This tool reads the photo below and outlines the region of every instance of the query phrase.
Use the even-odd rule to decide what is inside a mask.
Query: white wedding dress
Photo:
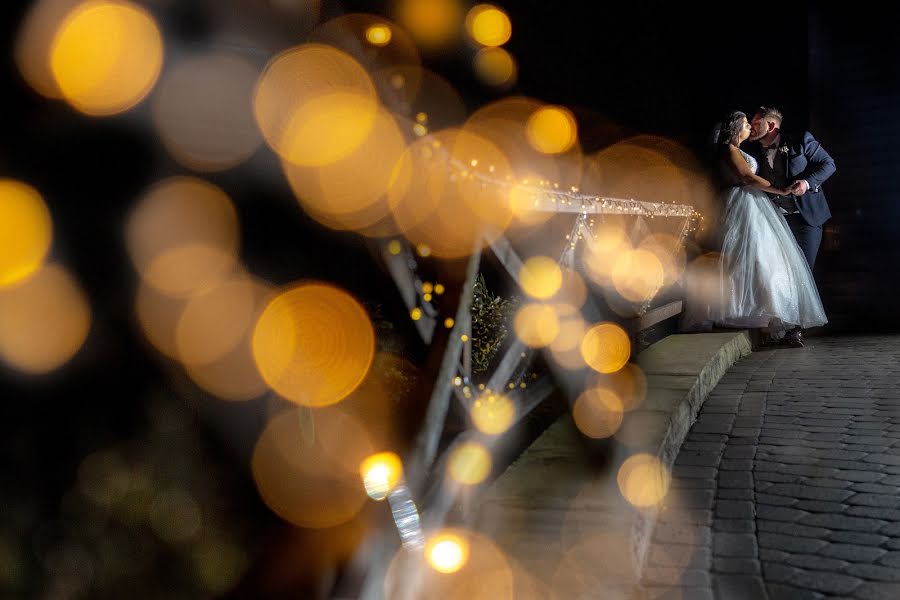
[[[681,322],[682,331],[708,331],[714,328],[766,328],[773,332],[782,332],[795,326],[806,328],[824,325],[827,320],[811,271],[784,217],[765,192],[749,186],[738,185],[735,174],[730,177],[734,184],[723,192],[723,210],[720,221],[721,253],[717,262],[704,272],[689,272],[687,276],[685,309]],[[756,159],[741,151],[754,173],[758,167]]]

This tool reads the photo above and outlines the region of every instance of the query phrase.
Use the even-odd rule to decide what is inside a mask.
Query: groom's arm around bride
[[[801,136],[781,132],[782,114],[777,109],[761,107],[752,118],[750,140],[758,143],[751,148],[760,164],[761,175],[773,183],[775,187],[790,187],[792,197],[774,199],[784,215],[810,267],[814,265],[822,237],[822,225],[831,218],[831,212],[821,186],[836,170],[835,161],[810,132],[804,132]]]

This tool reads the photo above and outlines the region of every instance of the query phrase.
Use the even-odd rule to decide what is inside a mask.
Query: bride
[[[714,328],[760,328],[771,338],[782,337],[787,330],[798,327],[804,329],[825,324],[827,320],[811,271],[784,217],[766,194],[788,195],[790,191],[773,188],[770,183],[756,174],[758,166],[756,160],[738,147],[750,136],[750,126],[744,113],[736,111],[729,114],[718,130],[715,141],[717,171],[724,187],[722,210],[719,226],[721,249],[716,277],[711,293],[703,294],[699,289],[707,286],[693,285],[689,274],[686,292],[685,310],[680,327],[685,331],[708,331]],[[798,337],[796,345],[802,345]]]

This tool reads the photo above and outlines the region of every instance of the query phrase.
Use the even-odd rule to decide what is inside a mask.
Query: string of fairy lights
[[[682,247],[688,235],[697,229],[702,217],[692,206],[672,203],[652,202],[587,194],[572,186],[567,189],[546,180],[515,180],[510,176],[504,178],[496,177],[494,168],[478,169],[479,161],[473,157],[467,164],[452,156],[435,138],[430,145],[451,168],[450,179],[467,178],[488,186],[495,186],[507,194],[514,188],[531,199],[528,211],[578,214],[572,229],[566,236],[567,242],[558,264],[575,268],[575,256],[579,241],[595,239],[593,215],[619,215],[640,218],[675,218],[684,220],[677,236],[677,247]],[[523,391],[528,387],[526,369],[516,368],[509,381],[493,386],[484,383],[474,384],[471,371],[459,362],[452,377],[453,393],[467,411],[475,417],[473,409],[479,405],[490,404],[493,411],[510,411],[520,420],[537,403],[513,402],[509,395]],[[422,551],[426,543],[422,517],[404,480],[386,492],[397,532],[404,547],[409,550]],[[403,262],[413,276],[417,305],[410,309],[411,318],[416,322],[424,317],[436,320],[441,318],[433,297],[442,293],[441,285],[422,280],[418,275],[418,265],[413,251],[399,240],[393,240],[387,244],[388,254]],[[450,500],[443,497],[442,506],[430,508],[428,521],[440,521],[447,511]],[[639,303],[639,313],[644,312],[660,289],[661,283]],[[429,248],[421,245],[415,249],[420,257],[430,256]],[[465,332],[459,336],[464,345],[471,345],[473,341]],[[522,353],[518,367],[534,353],[527,351]],[[455,326],[453,318],[446,318],[443,324],[449,329]],[[503,430],[485,432],[489,437],[502,434]],[[416,131],[421,138],[429,135],[424,131]]]

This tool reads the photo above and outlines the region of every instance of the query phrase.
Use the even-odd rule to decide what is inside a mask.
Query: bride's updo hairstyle
[[[713,138],[714,145],[726,145],[732,143],[737,144],[742,126],[742,120],[746,118],[746,114],[740,111],[731,111],[717,126]]]

